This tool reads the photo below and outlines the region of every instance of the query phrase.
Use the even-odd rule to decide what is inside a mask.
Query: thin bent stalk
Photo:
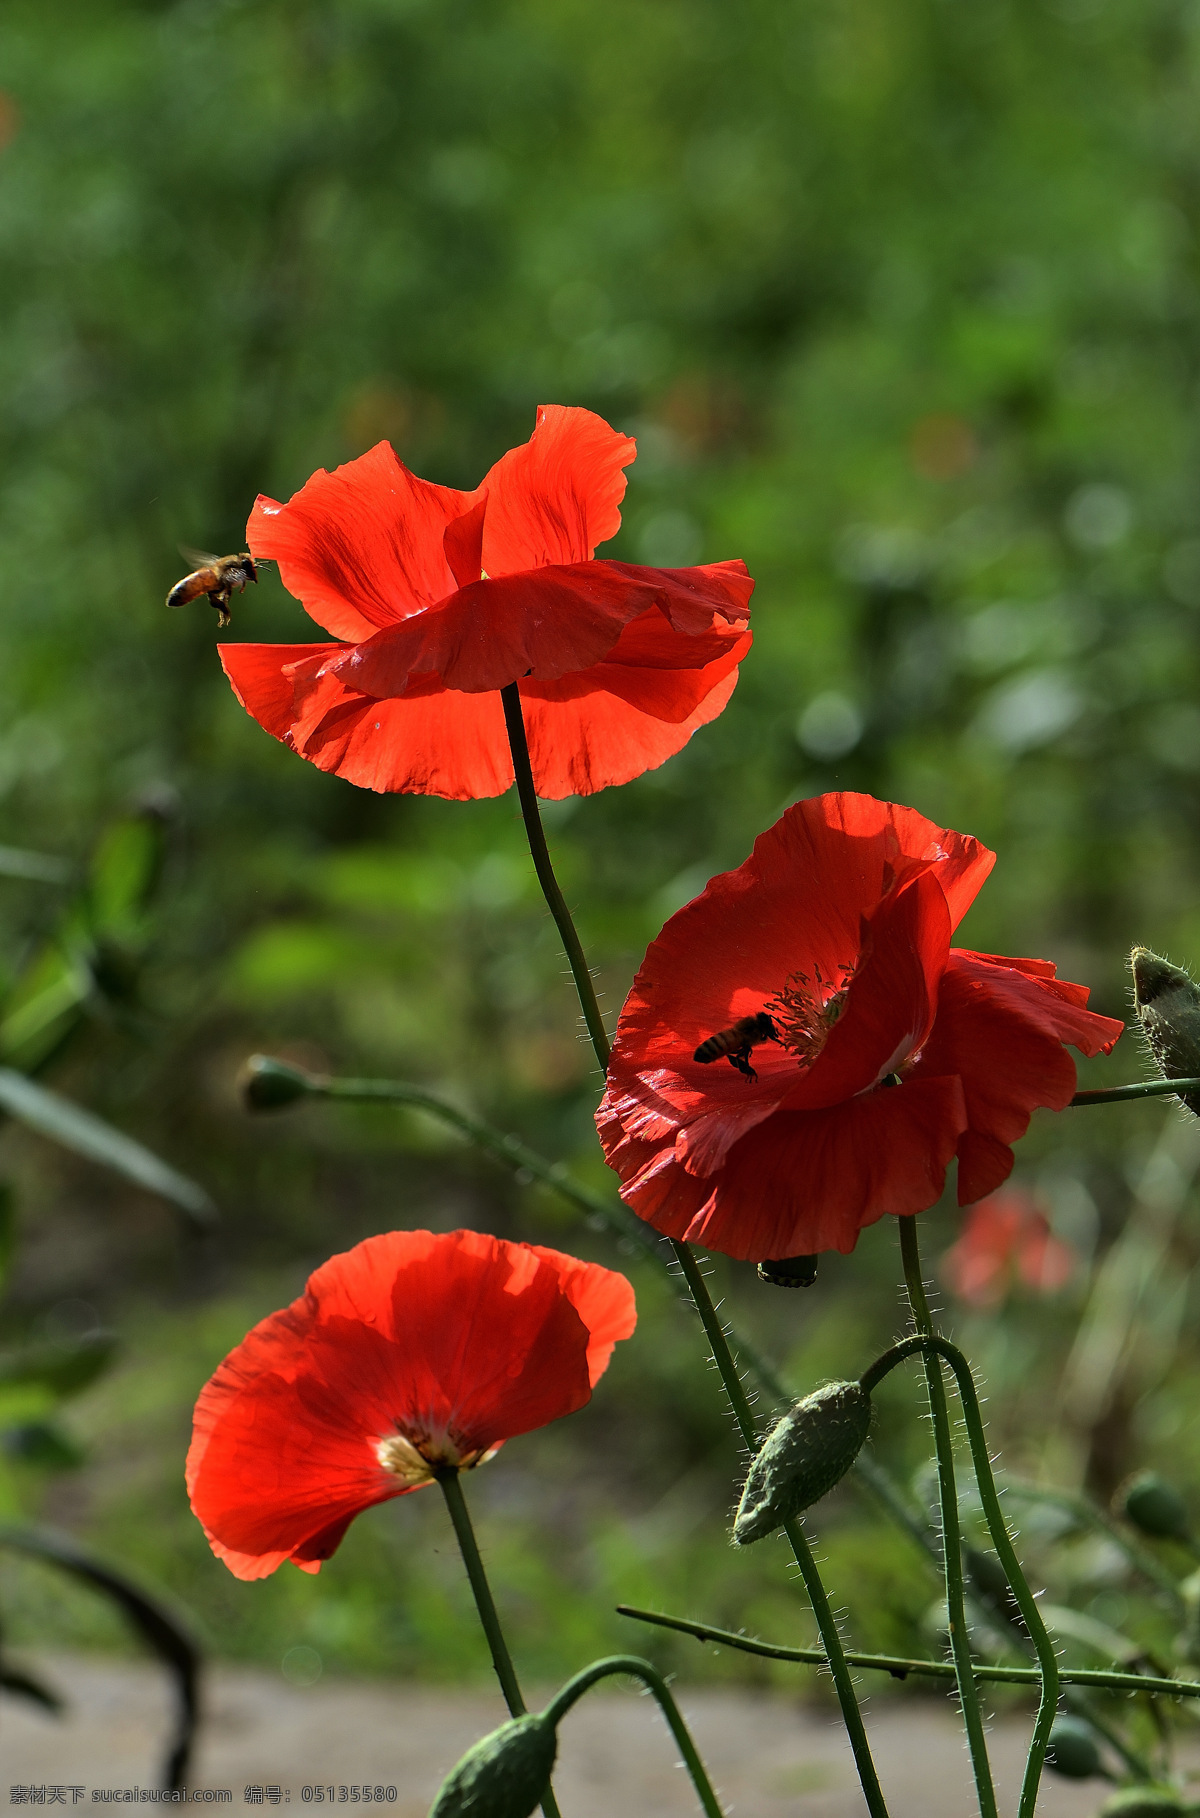
[[[618,1655],[598,1660],[579,1672],[561,1688],[542,1715],[556,1727],[573,1705],[595,1684],[604,1677],[618,1674],[641,1679],[658,1703],[680,1751],[707,1818],[726,1818],[683,1717],[665,1681],[652,1664],[636,1656]]]
[[[937,1334],[919,1333],[895,1346],[864,1373],[860,1385],[869,1393],[890,1369],[919,1350],[928,1360],[933,1353],[945,1359],[954,1373],[970,1446],[978,1490],[989,1532],[1037,1655],[1041,1692],[1038,1715],[1029,1749],[1017,1818],[1033,1818],[1043,1764],[1058,1700],[1060,1674],[1054,1646],[1013,1547],[1003,1515],[992,1469],[978,1397],[968,1359],[955,1344]],[[1075,1675],[1074,1683],[1095,1683],[1094,1678]],[[985,1676],[978,1667],[973,1668],[975,1677]],[[1122,1678],[1137,1680],[1135,1675],[1115,1675]],[[1143,1682],[1137,1689],[1147,1689]]]
[[[923,1353],[937,1459],[942,1540],[942,1561],[946,1590],[950,1642],[960,1703],[965,1727],[981,1818],[999,1818],[967,1626],[965,1586],[952,1438],[940,1357],[928,1350]],[[932,1336],[932,1322],[922,1277],[915,1218],[910,1215],[899,1220],[904,1273],[913,1320],[920,1337]]]
[[[769,1659],[818,1666],[828,1665],[824,1650],[769,1643],[708,1624],[620,1604],[617,1614]],[[1200,1698],[1200,1681],[1177,1680],[1155,1675],[1099,1669],[1079,1669],[1057,1674],[1060,1688],[1088,1687],[1113,1692],[1123,1691],[1184,1698]],[[952,1662],[848,1651],[846,1657],[850,1665],[904,1679],[911,1675],[946,1680],[954,1678],[955,1670]],[[1010,1667],[976,1664],[975,1678],[990,1682],[1040,1686],[1043,1682],[1042,1667]]]

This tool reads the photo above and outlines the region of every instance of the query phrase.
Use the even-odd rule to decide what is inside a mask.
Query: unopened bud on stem
[[[238,1081],[244,1104],[249,1111],[262,1111],[280,1109],[309,1094],[314,1083],[312,1077],[302,1069],[268,1056],[257,1054],[248,1058],[241,1070]]]
[[[1200,989],[1187,972],[1140,945],[1132,950],[1129,962],[1133,978],[1135,1013],[1152,1055],[1164,1078],[1194,1078],[1200,1075]],[[1200,1115],[1200,1093],[1180,1095],[1180,1101],[1195,1114]]]
[[[774,1427],[751,1462],[732,1531],[736,1544],[744,1546],[767,1536],[789,1519],[823,1498],[850,1469],[868,1435],[871,1412],[871,1398],[858,1382],[837,1382],[824,1386],[797,1403]]]
[[[557,1737],[555,1726],[543,1715],[526,1714],[505,1724],[476,1743],[459,1762],[442,1785],[428,1818],[529,1818],[545,1795],[556,1757]]]

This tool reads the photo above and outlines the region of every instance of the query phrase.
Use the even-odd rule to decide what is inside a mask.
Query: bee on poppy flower
[[[753,1083],[758,1076],[749,1063],[752,1046],[767,1040],[778,1042],[780,1038],[773,1019],[763,1011],[739,1018],[734,1024],[710,1036],[696,1048],[693,1059],[702,1064],[708,1064],[724,1056]]]
[[[194,570],[174,585],[166,597],[166,605],[171,608],[178,608],[205,594],[219,615],[219,628],[224,629],[231,621],[229,603],[232,592],[242,592],[247,582],[257,582],[259,567],[263,566],[263,559],[253,557],[248,551],[221,557],[180,545],[180,552],[187,560],[195,564]]]

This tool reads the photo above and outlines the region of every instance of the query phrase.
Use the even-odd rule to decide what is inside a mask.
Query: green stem
[[[1162,1079],[1136,1083],[1116,1088],[1089,1090],[1078,1092],[1069,1102],[1070,1107],[1082,1107],[1095,1104],[1119,1102],[1166,1095],[1200,1091],[1200,1078],[1181,1078],[1173,1080]]]
[[[536,874],[560,936],[575,983],[587,1028],[602,1071],[607,1069],[611,1048],[600,1012],[586,958],[567,905],[555,877],[541,820],[531,766],[518,682],[500,690],[521,810]]]
[[[819,1571],[800,1523],[794,1519],[783,1524],[810,1599],[871,1818],[889,1818],[877,1776],[841,1637]],[[688,1245],[672,1240],[671,1246],[683,1272],[744,1443],[751,1454],[758,1449],[758,1437],[752,1411],[725,1330],[715,1308],[698,1261]]]
[[[493,1664],[510,1716],[515,1718],[525,1714],[527,1709],[504,1636],[481,1557],[457,1470],[447,1469],[438,1473],[437,1480],[443,1492],[492,1659]],[[545,1818],[560,1818],[559,1809],[552,1790],[548,1785],[541,1803]]]
[[[603,1677],[614,1675],[632,1676],[641,1680],[657,1700],[682,1756],[707,1818],[724,1818],[723,1811],[683,1717],[665,1681],[651,1663],[633,1655],[616,1655],[596,1661],[573,1677],[557,1694],[543,1714],[555,1727],[578,1700]]]
[[[829,1664],[822,1649],[802,1648],[764,1642],[711,1625],[619,1604],[616,1612],[624,1616],[770,1659],[820,1666]],[[1098,1669],[1077,1669],[1058,1674],[1061,1688],[1088,1687],[1113,1692],[1132,1692],[1200,1699],[1200,1681],[1175,1680],[1168,1677]],[[914,1675],[950,1681],[956,1675],[953,1663],[849,1651],[845,1657],[852,1666],[886,1673],[899,1680]],[[1029,1685],[1042,1685],[1042,1667],[1009,1667],[975,1664],[975,1678],[990,1682]]]
[[[945,1359],[954,1373],[964,1417],[980,1499],[992,1541],[1036,1653],[1041,1690],[1038,1716],[1028,1754],[1017,1818],[1033,1818],[1043,1763],[1057,1704],[1060,1676],[1056,1652],[1008,1534],[992,1469],[980,1406],[969,1362],[956,1345],[937,1334],[922,1332],[896,1345],[865,1372],[860,1384],[869,1395],[890,1369],[919,1350],[928,1363],[935,1355]]]
[[[952,1438],[940,1358],[926,1353],[924,1360],[937,1459],[944,1573],[951,1649],[981,1818],[997,1818],[996,1800],[987,1752],[986,1737],[975,1678],[966,1613],[964,1575]],[[922,1276],[915,1218],[910,1215],[899,1219],[902,1257],[912,1315],[919,1337],[931,1337],[933,1328]]]

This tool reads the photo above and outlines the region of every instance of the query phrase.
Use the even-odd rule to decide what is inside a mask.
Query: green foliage
[[[316,773],[247,721],[219,672],[208,605],[166,614],[179,541],[240,548],[248,506],[389,437],[418,473],[467,486],[530,427],[539,400],[587,403],[639,437],[616,555],[664,563],[741,555],[756,576],[756,645],[728,711],[658,773],[547,816],[555,858],[613,1017],[648,938],[790,800],[833,786],[873,789],[982,837],[1001,855],[960,939],[983,949],[1045,954],[1120,1014],[1132,943],[1200,960],[1200,515],[1196,429],[1200,16],[1184,0],[1058,5],[673,0],[662,6],[534,0],[185,0],[7,7],[1,248],[0,825],[0,1057],[165,1153],[230,1212],[204,1251],[147,1219],[142,1199],[54,1150],[5,1135],[28,1245],[9,1277],[14,1346],[56,1343],[56,1308],[83,1300],[124,1334],[122,1367],[71,1402],[60,1426],[93,1454],[77,1519],[191,1598],[221,1646],[271,1659],[300,1643],[359,1670],[484,1671],[435,1513],[417,1496],[362,1520],[322,1576],[238,1586],[210,1558],[178,1486],[190,1401],[223,1352],[330,1252],[393,1224],[475,1225],[588,1251],[636,1272],[643,1323],[584,1416],[511,1448],[473,1483],[529,1667],[552,1673],[623,1639],[603,1607],[623,1596],[778,1631],[779,1561],[729,1552],[722,1529],[740,1463],[696,1334],[649,1273],[413,1113],[307,1104],[272,1121],[244,1119],[232,1082],[247,1052],[279,1049],[313,1071],[396,1072],[443,1087],[600,1184],[591,1126],[596,1080],[511,804],[376,799]],[[1019,1176],[1081,1257],[1061,1299],[957,1310],[959,1334],[989,1382],[991,1436],[1012,1464],[1109,1492],[1144,1461],[1200,1488],[1189,1156],[1153,1103],[1035,1121]],[[786,1364],[796,1392],[862,1367],[894,1323],[895,1237],[885,1220],[800,1297],[719,1268],[732,1313]],[[915,1647],[930,1588],[912,1543],[880,1523],[850,1481],[818,1516],[832,1582],[864,1646]],[[1163,1611],[1094,1533],[1032,1531],[1065,1607],[1172,1644]],[[235,601],[233,638],[300,641],[312,628],[274,576]],[[926,1450],[908,1376],[881,1389],[875,1448],[906,1479]],[[1088,1074],[1096,1084],[1140,1071],[1134,1048]],[[957,1235],[948,1207],[931,1218],[931,1254]],[[697,1671],[710,1657],[669,1638],[654,1643]],[[163,908],[150,942],[144,900],[158,878]],[[1168,1222],[1159,1188],[1178,1178],[1182,1197]]]

